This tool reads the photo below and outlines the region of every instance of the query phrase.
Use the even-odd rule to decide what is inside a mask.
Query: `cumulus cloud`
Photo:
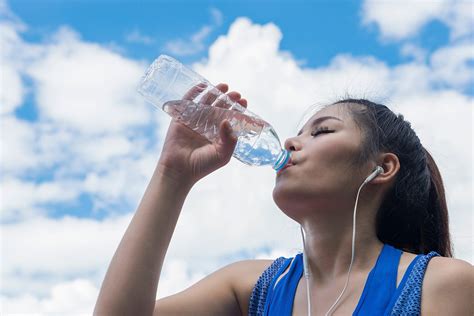
[[[204,25],[196,32],[192,34],[189,38],[183,39],[181,38],[172,40],[166,43],[164,47],[164,50],[174,55],[179,56],[183,56],[192,55],[200,52],[204,50],[206,46],[205,41],[213,31],[213,30],[221,25],[223,20],[223,16],[222,12],[215,8],[211,8],[210,11],[212,21],[211,24]]]
[[[24,47],[18,33],[24,29],[23,25],[7,20],[0,20],[0,47],[3,47],[0,51],[0,65],[2,72],[0,75],[0,115],[11,112],[17,108],[22,102],[25,92],[19,70],[21,66],[20,62],[16,61],[17,56],[13,56],[19,51],[23,51]],[[6,4],[0,5],[3,7]]]
[[[474,21],[472,1],[445,0],[425,1],[402,0],[400,1],[389,1],[367,0],[363,3],[362,14],[362,22],[366,25],[376,24],[380,30],[383,39],[394,40],[400,40],[415,36],[421,28],[431,21],[435,20],[443,23],[449,27],[451,31],[451,36],[452,40],[468,37],[474,27]]]
[[[74,201],[80,193],[80,190],[77,190],[78,185],[78,181],[71,180],[67,181],[54,181],[38,183],[30,181],[23,181],[17,178],[13,178],[7,177],[0,182],[2,186],[2,195],[3,197],[1,201],[2,213],[0,218],[2,222],[16,220],[30,216],[44,213],[42,206],[48,204],[69,201]]]
[[[95,208],[108,207],[102,201],[120,196],[126,200],[146,183],[144,172],[138,171],[156,146],[150,146],[150,140],[146,133],[147,124],[152,124],[153,110],[136,94],[136,86],[145,68],[144,64],[125,58],[105,47],[82,41],[77,33],[71,29],[64,27],[54,34],[45,43],[33,45],[21,39],[21,30],[8,20],[0,24],[5,31],[1,33],[2,51],[2,64],[11,77],[2,89],[0,125],[1,150],[2,192],[2,220],[16,220],[36,214],[45,214],[46,210],[42,205],[75,199],[85,192],[96,197]],[[33,105],[38,113],[38,120],[28,121],[16,117],[15,110],[23,105],[24,93],[29,90],[32,95]],[[99,189],[91,185],[90,177],[92,173],[104,183],[104,179],[109,178],[108,183],[115,184]],[[119,182],[114,172],[124,168],[137,170]],[[140,182],[131,189],[124,188],[135,181]],[[122,190],[127,194],[116,193],[120,182]],[[41,177],[54,178],[53,182],[43,181]],[[28,78],[31,84],[26,85],[21,78]],[[63,188],[63,192],[58,191],[59,186]],[[124,166],[132,163],[132,168]],[[7,200],[6,196],[16,198]],[[25,191],[30,193],[24,198]],[[151,151],[146,155],[146,148]]]
[[[52,287],[48,296],[44,298],[39,297],[29,294],[22,294],[17,297],[12,298],[2,295],[0,297],[1,312],[10,314],[13,310],[16,315],[20,313],[25,314],[32,315],[32,312],[36,314],[56,314],[58,313],[72,315],[91,315],[93,311],[93,307],[99,290],[87,279],[78,279],[68,282],[64,282],[56,284]]]
[[[137,29],[135,29],[130,32],[128,32],[125,36],[125,40],[130,43],[137,43],[146,45],[150,45],[154,43],[155,42],[153,38],[149,36],[143,34]]]
[[[315,69],[301,69],[290,55],[279,50],[281,32],[275,24],[257,25],[244,17],[234,22],[226,36],[221,36],[210,48],[208,60],[193,65],[195,69],[213,82],[228,82],[231,88],[241,92],[250,101],[249,108],[272,123],[283,140],[296,132],[296,126],[302,112],[312,103],[327,103],[347,93],[356,97],[366,97],[387,103],[402,113],[417,113],[407,116],[419,132],[421,139],[426,139],[426,147],[432,149],[446,179],[448,191],[454,190],[460,183],[467,188],[471,187],[470,178],[460,178],[455,175],[471,168],[468,164],[461,162],[455,170],[445,167],[452,164],[444,152],[456,153],[455,157],[471,157],[469,148],[448,140],[455,136],[457,132],[444,129],[432,130],[433,122],[440,122],[449,113],[458,126],[470,127],[472,123],[471,108],[472,99],[455,90],[460,86],[448,77],[443,78],[444,90],[438,91],[441,79],[437,74],[439,70],[437,64],[428,65],[415,62],[389,67],[383,62],[372,57],[355,57],[348,55],[337,55],[329,65]],[[299,237],[291,223],[285,225],[274,205],[265,198],[271,193],[266,186],[270,176],[265,169],[253,170],[247,174],[243,166],[238,166],[238,174],[231,174],[232,164],[203,180],[189,197],[185,206],[189,213],[183,212],[176,233],[176,242],[185,244],[191,241],[180,235],[180,228],[190,236],[197,236],[199,228],[190,225],[200,218],[207,218],[206,213],[220,223],[226,223],[226,217],[218,211],[220,203],[218,198],[203,199],[206,191],[213,192],[220,186],[216,182],[222,179],[233,179],[226,185],[236,190],[251,178],[257,177],[249,191],[251,204],[248,209],[273,210],[267,215],[247,213],[247,205],[239,205],[237,212],[245,217],[263,216],[265,222],[270,221],[289,235],[293,244],[298,243]],[[462,206],[453,201],[451,207],[459,219],[453,218],[453,224],[459,234],[470,234],[471,223],[460,219],[470,216],[462,211],[471,200],[463,198]],[[225,225],[227,236],[233,236],[234,232],[244,231],[250,234],[258,231],[258,227],[248,223],[246,227],[241,227],[234,221],[233,226]],[[214,232],[218,235],[223,229],[203,221],[204,230]],[[167,127],[168,118],[163,116],[160,122],[160,137],[164,137]],[[457,254],[470,260],[470,249],[462,248]],[[264,246],[257,241],[244,241],[250,246],[258,248]],[[227,198],[225,192],[219,191],[223,202],[233,198],[231,192]],[[273,247],[279,242],[272,240],[273,230],[266,239]],[[213,242],[212,237],[200,235],[203,241]],[[180,247],[174,246],[170,251],[178,253]],[[253,45],[241,45],[243,41]],[[256,201],[263,200],[260,207]],[[209,190],[206,185],[213,186]],[[231,248],[233,241],[229,239]],[[235,240],[236,244],[243,241]]]
[[[211,9],[210,7],[210,12],[212,19],[213,24],[217,26],[218,26],[222,25],[223,19],[223,14],[219,9],[212,7]]]
[[[90,312],[107,267],[153,172],[171,118],[134,97],[135,80],[141,76],[145,66],[96,44],[85,42],[72,29],[63,29],[49,42],[41,44],[35,57],[27,60],[29,67],[10,67],[20,76],[29,76],[39,114],[38,122],[23,122],[14,116],[13,108],[21,106],[22,95],[2,115],[2,126],[13,132],[1,137],[12,150],[2,154],[2,178],[2,195],[19,197],[2,203],[2,208],[14,215],[23,212],[19,220],[2,223],[2,313],[27,312],[53,313]],[[371,56],[355,57],[347,54],[335,56],[327,65],[316,68],[302,68],[289,52],[280,51],[282,33],[276,24],[259,25],[246,18],[238,18],[231,26],[228,33],[218,38],[209,49],[209,57],[191,66],[213,82],[226,82],[249,100],[249,109],[273,124],[282,141],[295,134],[302,115],[311,104],[329,102],[348,93],[355,97],[366,97],[387,103],[397,112],[404,114],[437,161],[445,180],[457,256],[472,261],[472,215],[471,184],[472,163],[472,134],[462,134],[463,143],[451,141],[459,138],[459,131],[472,127],[472,98],[461,91],[473,77],[456,77],[456,72],[469,72],[469,57],[461,43],[441,49],[426,57],[427,63],[416,59],[393,67]],[[158,292],[159,298],[183,289],[212,271],[232,261],[247,258],[274,258],[281,255],[291,256],[302,249],[298,225],[279,211],[271,198],[275,175],[270,168],[248,167],[233,159],[227,166],[202,179],[192,190],[186,200],[168,251]],[[82,192],[92,196],[97,209],[108,209],[108,216],[101,220],[74,217],[48,218],[44,205],[78,197]],[[37,172],[46,167],[51,172],[50,179],[34,182],[26,178],[24,171]],[[125,204],[126,214],[117,213],[121,203]],[[7,65],[26,61],[9,58]],[[18,42],[25,44],[16,31]]]
[[[474,48],[472,42],[464,41],[450,46],[444,47],[433,53],[430,59],[430,62],[434,71],[434,76],[436,81],[441,84],[451,86],[460,89],[467,89],[474,85]]]
[[[425,62],[427,54],[426,50],[412,43],[406,43],[401,47],[400,51],[401,55],[406,57],[410,57],[416,62],[422,64]]]
[[[37,87],[37,104],[40,109],[41,118],[45,120],[51,120],[59,127],[74,129],[84,134],[107,132],[117,132],[147,122],[149,118],[149,112],[143,107],[136,93],[136,86],[141,75],[144,67],[138,63],[127,59],[96,44],[86,43],[79,40],[77,35],[69,29],[63,28],[56,34],[54,42],[48,45],[43,58],[39,59],[28,68],[28,74],[34,80]]]
[[[125,232],[126,225],[131,218],[130,214],[117,217],[112,217],[102,222],[91,219],[81,219],[68,216],[58,219],[36,216],[24,221],[2,225],[2,237],[10,242],[2,244],[2,280],[15,281],[2,288],[3,293],[9,295],[19,295],[24,292],[42,296],[48,295],[49,287],[56,283],[78,277],[93,277],[97,270],[107,265],[120,239],[120,234]]]
[[[30,123],[19,120],[11,115],[0,119],[1,125],[1,134],[0,138],[2,143],[1,148],[1,167],[2,174],[9,172],[19,172],[33,168],[39,165],[40,161],[34,156],[36,141],[36,137],[34,127]],[[4,150],[8,149],[8,153],[9,154]]]

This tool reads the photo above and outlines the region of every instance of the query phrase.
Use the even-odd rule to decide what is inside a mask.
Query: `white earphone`
[[[368,183],[380,174],[384,172],[384,170],[381,166],[377,166],[374,172],[369,175],[364,181],[364,184]]]
[[[354,260],[355,254],[355,245],[356,223],[356,213],[359,195],[361,188],[366,184],[371,181],[380,174],[384,172],[384,170],[381,166],[377,166],[375,170],[367,177],[361,185],[358,190],[353,215],[353,228],[352,237],[351,260],[349,267],[345,285],[342,291],[339,296],[330,308],[326,313],[326,315],[332,315],[333,310],[336,306],[339,301],[342,297],[347,287]],[[306,280],[307,290],[308,316],[311,316],[311,300],[309,282],[309,278],[310,274],[308,268],[308,263],[305,248],[305,240],[303,228],[300,226],[303,242],[303,260],[304,276]]]

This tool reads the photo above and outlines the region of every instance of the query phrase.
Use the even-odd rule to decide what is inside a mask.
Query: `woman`
[[[431,315],[472,315],[473,270],[471,264],[451,258],[447,211],[442,181],[436,165],[407,122],[383,106],[363,100],[344,100],[321,109],[307,122],[299,134],[285,142],[285,148],[291,151],[291,166],[277,174],[273,197],[279,208],[300,224],[304,232],[308,278],[303,278],[302,255],[274,260],[246,260],[231,264],[217,271],[180,293],[155,301],[163,261],[184,201],[192,186],[205,176],[229,163],[237,141],[226,121],[219,128],[220,141],[211,144],[199,135],[173,120],[170,125],[158,164],[139,206],[112,260],[102,285],[94,313],[98,315],[239,315],[267,313],[273,315],[306,315],[311,302],[311,315],[323,315],[328,312],[340,315],[360,314],[374,315],[392,312]],[[246,107],[248,102],[236,92],[228,92],[228,97]],[[353,240],[353,218],[357,206],[357,232]],[[226,94],[229,86],[220,83],[217,88]],[[356,256],[352,259],[352,245]]]

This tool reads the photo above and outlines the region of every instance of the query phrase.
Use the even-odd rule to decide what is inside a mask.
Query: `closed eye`
[[[334,132],[333,130],[329,130],[328,127],[321,127],[319,128],[315,131],[311,133],[311,136],[315,137],[319,135],[319,134],[326,133],[330,133]]]

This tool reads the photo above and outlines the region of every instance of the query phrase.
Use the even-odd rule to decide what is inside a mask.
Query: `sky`
[[[170,120],[166,113],[145,102],[135,90],[146,67],[162,53],[175,57],[214,83],[225,82],[249,101],[249,109],[271,123],[282,141],[296,134],[312,105],[333,102],[344,96],[361,97],[385,104],[408,120],[424,145],[432,154],[443,176],[450,216],[450,227],[456,257],[473,263],[473,173],[474,19],[472,2],[448,0],[346,1],[84,1],[0,1],[0,137],[1,275],[0,310],[2,315],[19,313],[85,315],[91,314],[108,265],[139,203],[158,160]],[[229,164],[198,182],[187,197],[165,260],[157,298],[179,292],[224,265],[242,259],[289,257],[302,250],[298,224],[279,211],[272,198],[275,175],[271,168],[246,166],[233,158]]]

